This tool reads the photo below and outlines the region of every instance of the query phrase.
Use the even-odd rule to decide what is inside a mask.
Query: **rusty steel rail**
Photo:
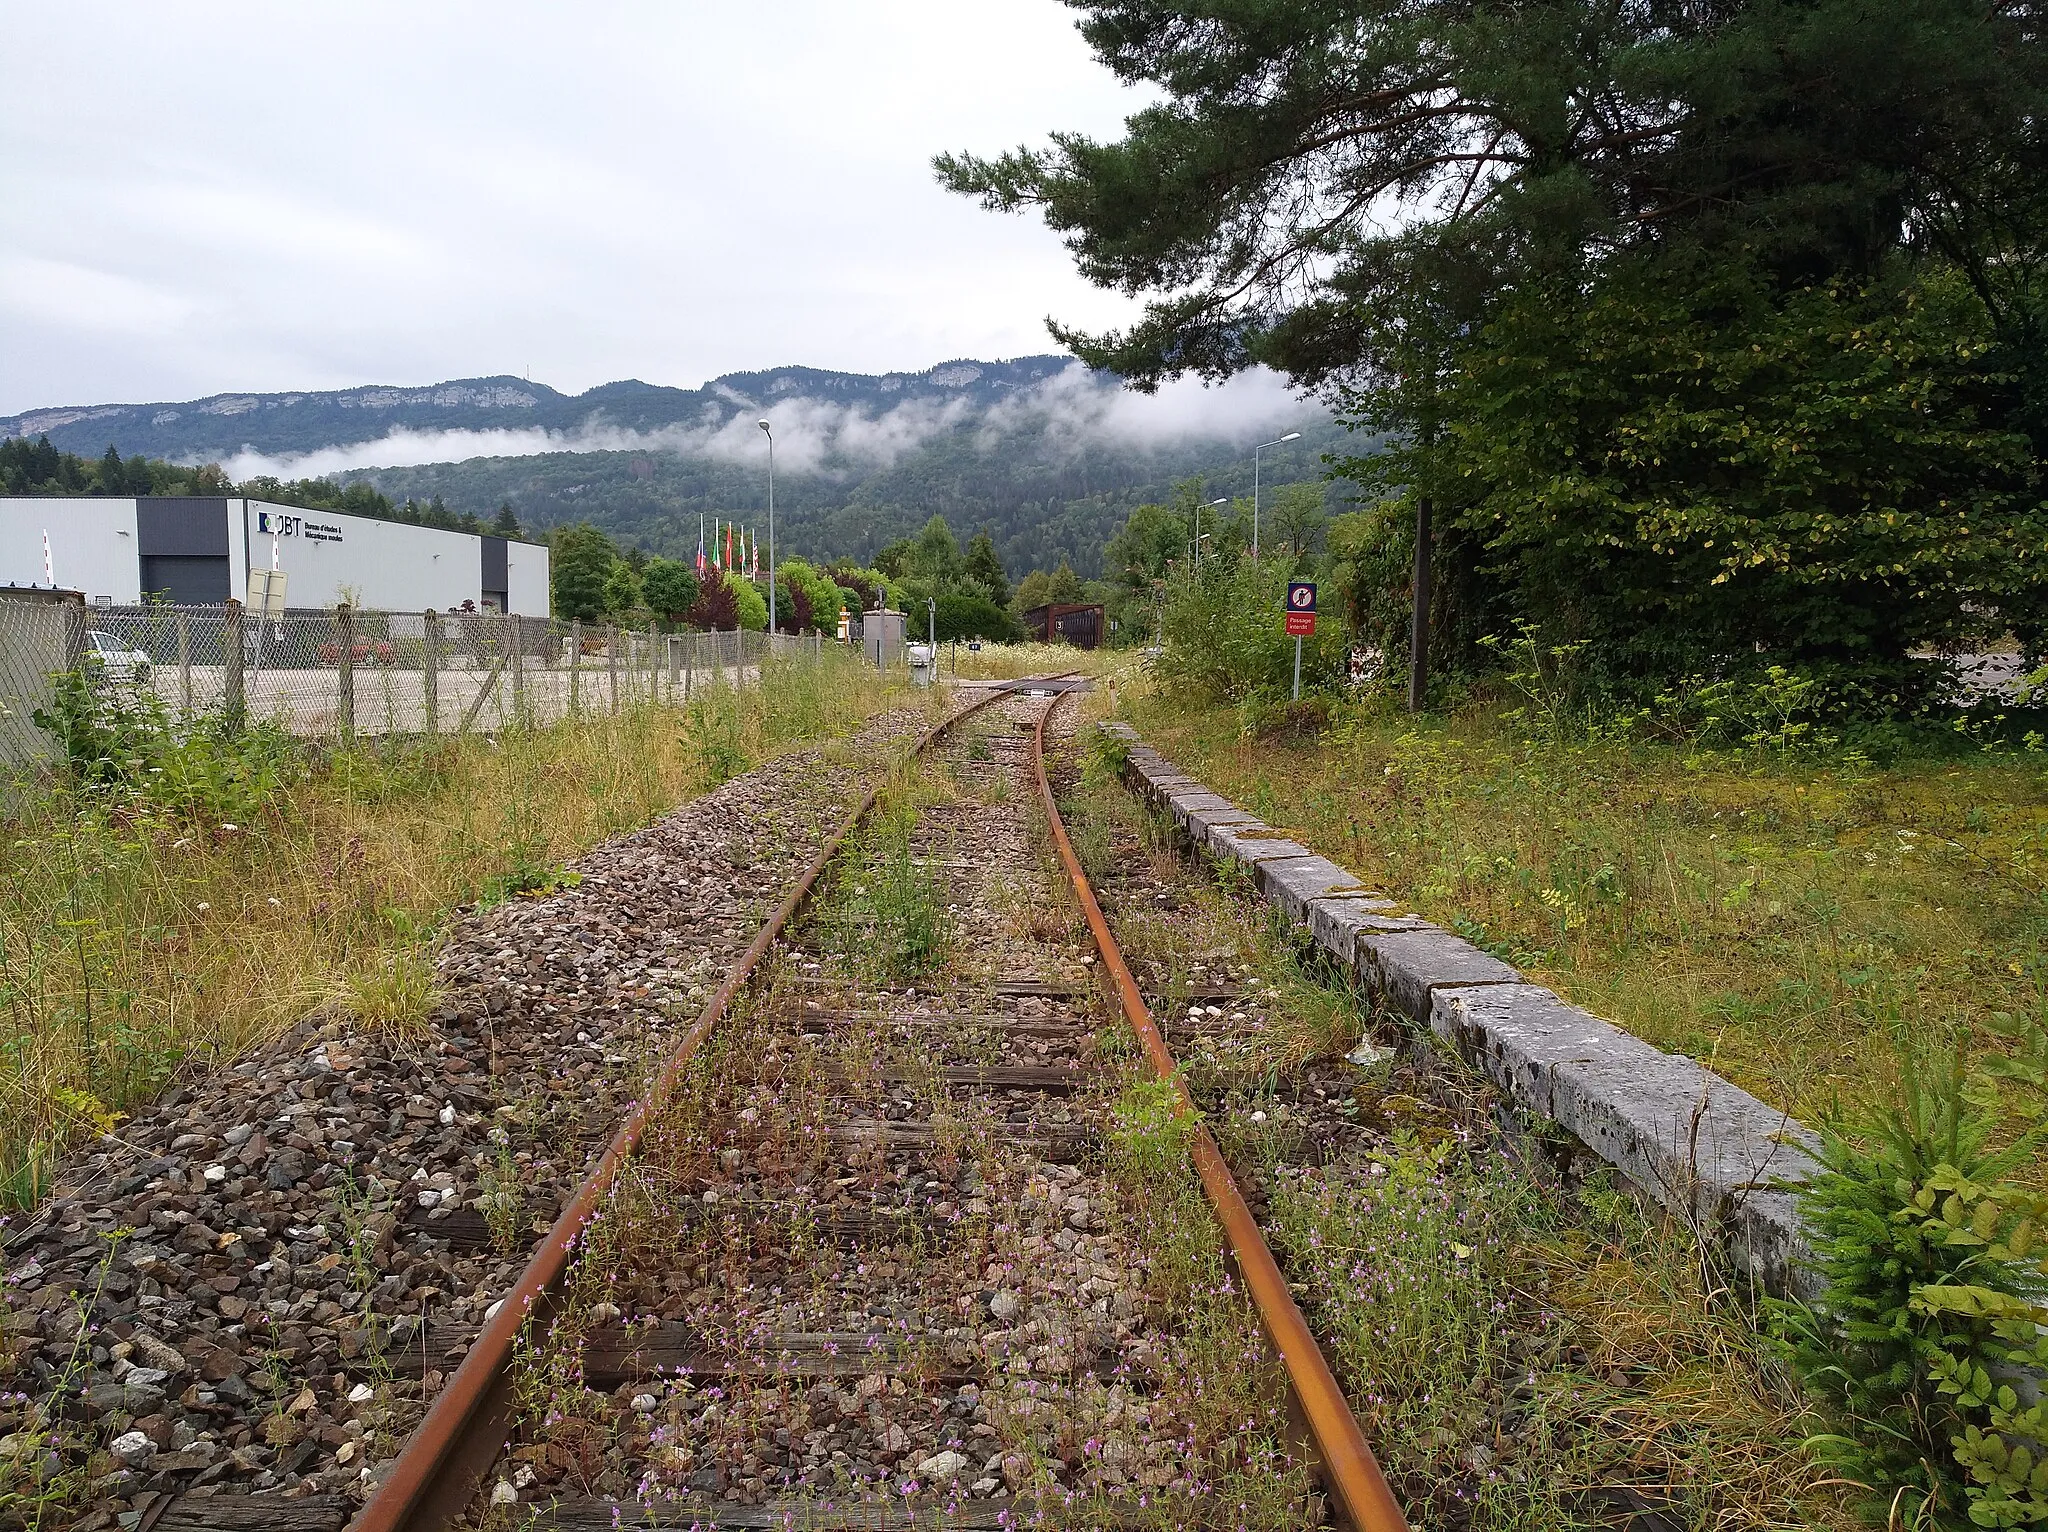
[[[583,1230],[637,1150],[651,1116],[663,1106],[695,1054],[798,911],[845,840],[874,808],[879,789],[872,787],[818,851],[788,896],[769,918],[671,1054],[662,1072],[624,1123],[532,1257],[513,1288],[498,1305],[403,1450],[391,1472],[351,1524],[350,1532],[421,1532],[446,1527],[464,1512],[508,1439],[513,1423],[508,1370],[517,1339],[530,1323],[546,1326]],[[921,735],[910,754],[915,759],[958,723],[1009,692],[1079,674],[1068,671],[1057,676],[1025,678],[997,686]]]
[[[1032,741],[1032,762],[1037,787],[1056,848],[1090,928],[1096,948],[1115,985],[1121,1007],[1157,1073],[1177,1094],[1181,1110],[1193,1119],[1192,1156],[1207,1197],[1222,1228],[1267,1335],[1283,1361],[1340,1512],[1356,1532],[1408,1532],[1408,1524],[1235,1179],[1181,1079],[1179,1069],[1128,968],[1068,836],[1049,783],[1044,760],[1044,728],[1065,694],[1053,698],[1038,718]]]

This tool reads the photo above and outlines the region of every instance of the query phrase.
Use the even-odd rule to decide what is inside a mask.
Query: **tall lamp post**
[[[1194,533],[1191,543],[1191,562],[1200,562],[1200,545],[1206,538],[1200,531],[1200,510],[1224,505],[1228,503],[1228,497],[1222,497],[1195,507]]]
[[[770,551],[769,568],[768,619],[769,642],[772,651],[773,637],[777,631],[775,538],[774,533],[774,512],[773,437],[770,421],[762,419],[757,423],[768,440],[768,518]]]
[[[1301,432],[1296,431],[1288,433],[1273,441],[1255,446],[1254,540],[1253,551],[1255,560],[1260,556],[1260,478],[1259,453],[1269,446],[1275,446],[1300,439]]]

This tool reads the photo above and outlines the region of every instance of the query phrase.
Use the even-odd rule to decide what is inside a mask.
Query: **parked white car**
[[[116,635],[93,629],[88,633],[87,658],[107,679],[135,685],[147,684],[151,670],[151,660],[147,654],[129,647]]]

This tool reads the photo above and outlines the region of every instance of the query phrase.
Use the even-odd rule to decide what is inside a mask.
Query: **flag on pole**
[[[758,582],[760,578],[760,544],[758,534],[752,538],[751,561],[752,578]]]
[[[705,545],[705,529],[704,518],[700,512],[700,535],[694,562],[695,572],[701,581],[706,571],[707,561]]]
[[[728,570],[734,570],[733,526],[728,522],[725,531],[725,554],[724,567]]]

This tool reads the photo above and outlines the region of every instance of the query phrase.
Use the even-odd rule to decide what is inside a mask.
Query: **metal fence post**
[[[651,703],[658,702],[660,698],[660,689],[661,670],[657,640],[657,626],[651,622],[647,631],[646,669],[648,680],[648,693],[645,700]]]
[[[619,710],[618,628],[613,625],[607,627],[606,634],[610,709],[614,714]]]
[[[423,615],[422,675],[423,695],[424,728],[426,735],[432,737],[438,732],[438,683],[440,648],[442,627],[439,613],[429,609]]]
[[[353,737],[355,711],[353,657],[355,631],[353,610],[348,603],[340,603],[334,613],[338,652],[338,693],[337,724],[340,737],[345,741]]]
[[[582,628],[580,619],[572,619],[570,626],[570,649],[568,687],[568,707],[572,714],[578,710],[580,701],[580,679],[582,644]]]
[[[232,730],[239,728],[245,714],[244,671],[244,611],[241,603],[233,598],[228,601],[222,636],[223,650],[223,705],[227,726]]]
[[[178,659],[182,711],[189,715],[192,709],[191,646],[190,617],[188,613],[181,611],[176,614],[177,655]]]
[[[685,636],[683,640],[685,646],[684,655],[683,695],[685,704],[689,703],[692,697],[694,678],[697,635],[693,633]]]
[[[518,615],[506,613],[506,640],[508,647],[508,663],[511,671],[512,709],[512,721],[515,726],[523,725],[527,721],[523,677],[523,621]]]

